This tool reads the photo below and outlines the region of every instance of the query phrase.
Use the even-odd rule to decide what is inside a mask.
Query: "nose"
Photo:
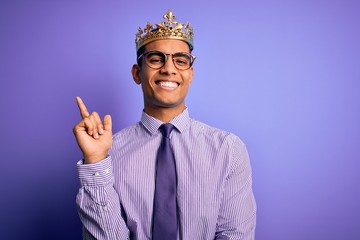
[[[160,69],[161,73],[165,73],[172,74],[176,73],[177,69],[174,64],[172,57],[172,55],[171,54],[167,54],[167,57],[163,67]]]

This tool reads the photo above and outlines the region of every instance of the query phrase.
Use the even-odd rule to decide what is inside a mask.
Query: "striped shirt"
[[[177,199],[179,222],[179,228],[178,239],[190,240],[231,239],[251,240],[255,238],[256,212],[256,205],[252,190],[251,168],[247,151],[243,142],[235,135],[212,127],[190,118],[186,108],[182,113],[170,121],[175,127],[170,136],[171,145],[175,156],[177,177]],[[114,134],[112,147],[107,158],[95,164],[82,164],[81,160],[77,165],[80,182],[80,188],[76,199],[80,218],[83,224],[83,239],[151,239],[154,191],[155,187],[155,171],[157,151],[160,145],[162,135],[158,129],[163,122],[150,116],[143,112],[141,121],[134,125]]]

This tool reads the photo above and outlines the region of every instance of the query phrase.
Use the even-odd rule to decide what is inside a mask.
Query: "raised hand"
[[[89,113],[84,103],[80,97],[76,97],[77,102],[80,112],[82,119],[73,129],[74,134],[76,138],[78,144],[83,154],[84,160],[86,164],[95,163],[106,158],[110,149],[112,145],[112,121],[110,115],[106,115],[102,124],[101,120],[98,113],[96,112]]]

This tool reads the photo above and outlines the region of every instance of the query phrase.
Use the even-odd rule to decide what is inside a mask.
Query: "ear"
[[[136,64],[134,64],[131,71],[133,78],[136,84],[139,84],[137,85],[141,84],[140,71],[141,71],[139,66]]]

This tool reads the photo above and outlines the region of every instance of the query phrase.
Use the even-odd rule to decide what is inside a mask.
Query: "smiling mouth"
[[[159,81],[154,82],[157,83],[155,84],[163,88],[172,89],[177,88],[179,85],[179,83],[171,81],[163,81],[159,80]]]

